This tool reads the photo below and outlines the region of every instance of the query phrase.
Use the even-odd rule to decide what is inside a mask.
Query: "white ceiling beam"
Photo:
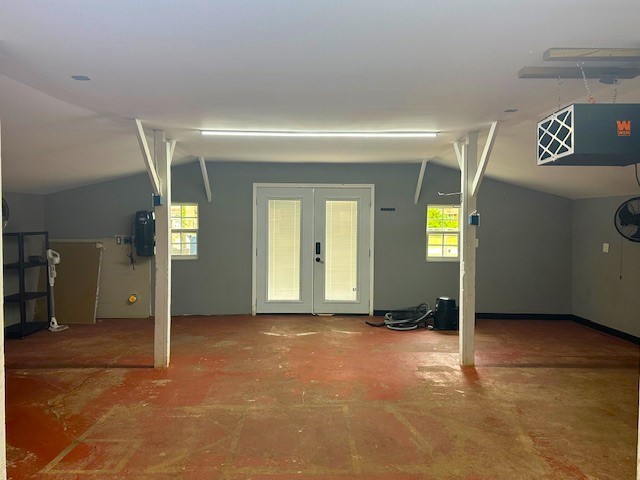
[[[425,171],[428,160],[429,159],[424,159],[426,160],[423,160],[421,165],[418,179],[414,198],[414,204],[418,204],[419,199],[423,182]]]
[[[168,158],[169,164],[172,164],[173,159],[176,147],[176,140],[172,139],[171,139],[169,141],[168,139],[169,145],[169,154]]]
[[[491,125],[478,168],[474,177],[471,194],[472,196],[476,196],[485,173],[494,143],[497,132],[498,122],[494,121]]]
[[[143,156],[143,160],[145,164],[151,181],[154,194],[160,195],[161,191],[160,181],[151,155],[144,131],[141,121],[137,119],[134,119],[136,135]]]
[[[457,159],[459,166],[459,167],[462,171],[463,164],[462,153],[459,142],[454,142],[454,144],[453,144]]]
[[[640,49],[634,48],[552,48],[545,51],[543,55],[543,60],[548,61],[586,61],[624,61],[628,62],[635,61],[640,61]]]
[[[208,202],[211,203],[212,201],[212,196],[209,178],[207,170],[206,162],[202,156],[199,157],[200,166],[206,194]]]

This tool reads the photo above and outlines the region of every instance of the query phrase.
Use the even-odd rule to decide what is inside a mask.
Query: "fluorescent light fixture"
[[[219,136],[263,137],[304,137],[327,138],[427,138],[432,138],[437,136],[437,132],[421,131],[259,131],[237,130],[200,130],[202,135]]]

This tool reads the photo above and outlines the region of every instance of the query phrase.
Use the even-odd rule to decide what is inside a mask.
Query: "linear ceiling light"
[[[421,131],[258,131],[236,130],[200,130],[202,135],[221,136],[271,137],[315,137],[336,138],[340,137],[353,138],[432,138],[437,136],[437,132]]]

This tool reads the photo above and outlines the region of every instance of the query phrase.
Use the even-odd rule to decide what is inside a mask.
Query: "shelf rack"
[[[31,257],[25,258],[25,239],[39,236],[43,237],[42,243],[45,252],[49,247],[48,231],[35,231],[31,232],[12,232],[3,234],[5,245],[12,239],[17,239],[18,255],[18,260],[4,264],[4,271],[5,277],[13,272],[18,272],[18,292],[5,294],[4,299],[5,304],[18,304],[21,322],[5,327],[5,338],[22,338],[37,331],[47,328],[49,321],[44,322],[40,321],[27,321],[27,303],[38,298],[47,297],[47,316],[49,320],[51,313],[49,309],[50,302],[49,300],[50,290],[47,283],[46,291],[26,291],[26,271],[30,269],[43,268],[46,275],[47,262],[41,258],[35,259]],[[5,280],[5,289],[7,282]]]

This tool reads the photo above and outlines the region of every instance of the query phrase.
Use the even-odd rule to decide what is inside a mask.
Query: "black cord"
[[[634,163],[635,171],[635,177],[638,184],[640,187],[640,179],[638,175],[638,163],[636,163],[635,165]]]
[[[135,266],[136,260],[134,257],[133,253],[134,233],[135,222],[131,224],[131,229],[130,234],[131,232],[130,241],[130,253],[126,256],[128,257],[130,261],[130,265],[131,265],[133,270],[135,270]]]

